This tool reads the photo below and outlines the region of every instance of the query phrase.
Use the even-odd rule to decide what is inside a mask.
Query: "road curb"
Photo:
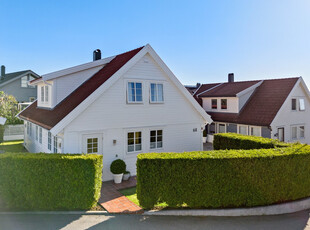
[[[249,208],[244,208],[222,209],[197,209],[167,210],[163,210],[159,211],[153,210],[144,212],[144,215],[155,216],[220,216],[224,217],[235,216],[252,216],[273,215],[277,215],[293,213],[301,211],[310,209],[310,197],[295,201],[279,204]]]
[[[110,214],[106,211],[22,211],[18,212],[0,212],[0,215],[35,215],[44,214],[59,215],[64,214],[81,215],[91,215],[106,214]]]

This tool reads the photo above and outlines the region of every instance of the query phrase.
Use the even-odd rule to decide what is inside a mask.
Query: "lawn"
[[[25,141],[21,140],[16,140],[14,141],[5,141],[2,143],[0,143],[0,150],[4,151],[5,152],[26,152],[28,151],[24,148],[23,143]]]
[[[121,193],[125,196],[132,202],[139,206],[140,206],[139,202],[137,198],[136,189],[136,187],[134,187],[130,188],[121,190],[118,191]],[[155,209],[162,209],[167,207],[169,206],[165,203],[161,203],[157,204],[154,208]]]

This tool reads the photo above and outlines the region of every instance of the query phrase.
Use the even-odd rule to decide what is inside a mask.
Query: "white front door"
[[[92,154],[102,154],[102,134],[86,134],[88,135],[83,135],[83,153]]]

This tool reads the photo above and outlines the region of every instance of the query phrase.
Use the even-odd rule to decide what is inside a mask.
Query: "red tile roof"
[[[240,92],[258,83],[260,81],[245,81],[241,82],[229,82],[219,85],[213,89],[209,90],[206,92],[199,95],[199,97],[234,97]]]
[[[19,116],[23,119],[28,120],[47,129],[51,129],[52,128],[65,117],[98,88],[123,66],[140,51],[144,47],[141,47],[134,50],[118,55],[108,63],[100,70],[90,78],[81,85],[61,102],[57,106],[51,110],[37,107],[37,102],[35,102],[28,107],[28,108],[21,112]]]
[[[276,115],[291,91],[299,78],[285,78],[287,79],[282,79],[264,80],[262,84],[257,88],[248,101],[244,106],[240,113],[232,113],[208,112],[208,113],[214,121],[224,122],[253,125],[264,126],[270,126]]]

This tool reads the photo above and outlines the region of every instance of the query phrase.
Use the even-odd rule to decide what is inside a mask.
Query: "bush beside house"
[[[0,173],[1,177],[0,184],[0,196],[6,208],[10,209],[33,210],[86,210],[96,205],[100,195],[102,171],[102,156],[98,155],[49,154],[15,153],[0,154]]]
[[[254,136],[251,136],[233,133],[218,133],[220,134],[215,134],[214,137],[213,146],[215,150],[226,149],[260,149],[264,148],[265,149],[270,148],[281,147],[285,147],[289,146],[289,144],[273,139]]]
[[[306,145],[296,145],[286,148],[250,150],[225,150],[201,152],[169,153],[150,153],[138,155],[137,166],[137,196],[142,207],[149,209],[159,202],[166,202],[169,207],[179,207],[185,204],[190,208],[216,208],[249,207],[264,205],[268,205],[281,202],[290,201],[310,196],[310,146]]]

